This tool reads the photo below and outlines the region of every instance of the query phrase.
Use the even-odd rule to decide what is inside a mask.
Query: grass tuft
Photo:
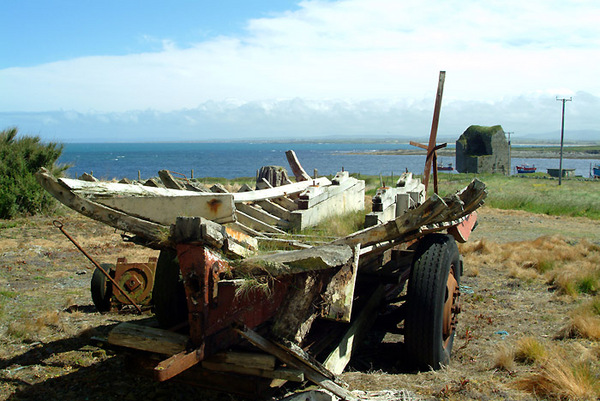
[[[516,361],[522,363],[528,364],[539,363],[547,357],[548,351],[545,345],[536,339],[532,337],[524,337],[517,342],[514,356]]]
[[[517,387],[549,400],[597,400],[600,395],[600,389],[593,364],[587,363],[574,363],[565,358],[561,355],[556,355],[551,358],[547,358],[540,366],[536,368],[537,372],[527,377],[520,379],[516,382]]]

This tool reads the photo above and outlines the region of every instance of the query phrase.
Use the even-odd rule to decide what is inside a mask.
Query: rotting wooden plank
[[[298,204],[293,200],[286,196],[282,197],[281,197],[270,199],[272,202],[280,206],[289,211],[294,211],[299,209]]]
[[[265,232],[276,233],[286,233],[284,231],[261,221],[261,220],[255,218],[239,210],[236,210],[235,215],[237,221],[244,225],[256,230]]]
[[[459,220],[481,205],[487,194],[485,190],[485,184],[475,179],[463,192],[469,192],[460,200],[466,205],[462,210],[454,209],[454,215],[446,214],[447,205],[443,199],[434,194],[421,205],[386,223],[367,228],[332,242],[332,244],[346,244],[352,246],[360,243],[363,248],[374,244],[387,241],[407,240],[413,232],[418,232],[422,226],[430,232],[439,231],[455,224]]]
[[[191,351],[183,351],[170,357],[170,358],[160,362],[154,369],[154,375],[157,380],[162,382],[171,378],[181,373],[200,362],[204,357],[204,351],[203,346],[199,348]]]
[[[160,170],[158,173],[159,177],[166,188],[180,190],[185,190],[185,185],[182,184],[177,181],[168,170]]]
[[[165,225],[173,224],[178,216],[197,216],[205,218],[218,223],[227,223],[235,221],[233,196],[229,194],[201,193],[196,193],[195,195],[171,197],[134,197],[130,196],[124,197],[97,198],[96,202],[131,215]],[[191,194],[191,191],[179,191],[186,193]]]
[[[115,345],[120,346],[167,355],[173,355],[184,351],[189,340],[189,336],[184,335],[161,329],[144,326],[127,322],[124,322],[119,324],[109,332],[108,339],[108,343]]]
[[[323,302],[322,305],[321,316],[326,319],[349,323],[351,319],[351,314],[353,306],[355,285],[356,281],[360,251],[360,245],[356,245],[353,250],[353,257],[351,262],[345,264],[331,279],[322,295]]]
[[[311,178],[306,172],[301,165],[294,151],[293,150],[289,150],[285,152],[289,164],[295,177],[298,182],[310,180]]]
[[[241,374],[274,379],[279,379],[289,381],[300,382],[304,382],[304,373],[296,369],[282,368],[271,370],[266,370],[258,368],[226,363],[219,363],[206,360],[202,362],[202,367],[209,370]]]
[[[288,220],[289,222],[290,216],[290,211],[286,209],[278,204],[270,200],[265,200],[261,201],[254,202],[264,210],[269,213],[281,219]]]
[[[218,183],[217,183],[210,187],[211,192],[216,193],[229,193],[229,192],[222,184]]]
[[[280,344],[276,344],[266,339],[249,329],[240,330],[236,329],[239,334],[253,344],[264,351],[274,355],[283,362],[294,367],[303,372],[307,379],[333,393],[344,400],[353,401],[358,401],[356,397],[349,391],[334,382],[335,375],[332,374],[328,375],[321,372],[327,369],[315,365],[312,361],[305,359],[294,353],[286,347]]]
[[[308,209],[331,198],[343,193],[345,191],[349,190],[357,184],[358,180],[350,178],[337,185],[332,185],[324,187],[318,186],[311,186],[299,195],[298,207],[302,210]]]
[[[229,351],[227,352],[222,352],[212,355],[204,360],[215,363],[224,363],[237,365],[266,370],[275,370],[276,360],[273,355],[253,352],[239,352]]]
[[[350,360],[353,352],[364,337],[374,321],[377,315],[376,310],[382,302],[384,295],[384,289],[383,285],[379,285],[375,291],[374,290],[369,300],[360,312],[359,316],[355,320],[350,326],[343,337],[333,351],[329,355],[325,361],[324,366],[333,373],[337,375],[341,374]]]
[[[243,203],[236,203],[236,209],[267,224],[278,227],[283,229],[287,229],[290,225],[289,221],[282,219],[271,214],[266,211],[259,208],[255,206]]]
[[[269,188],[260,190],[256,190],[252,192],[237,192],[233,194],[235,202],[249,202],[269,199],[278,198],[290,194],[298,193],[302,191],[310,185],[319,185],[324,186],[331,185],[331,181],[326,177],[320,177],[314,180],[299,182],[272,188]]]
[[[329,269],[341,266],[349,262],[353,256],[353,252],[351,247],[343,245],[326,245],[304,249],[265,255],[261,255],[241,260],[235,266],[248,272],[261,273],[267,273],[273,276],[277,276]]]
[[[41,169],[36,175],[36,177],[41,186],[62,203],[66,206],[90,218],[104,223],[114,228],[135,234],[149,241],[156,243],[162,242],[169,231],[168,227],[131,216],[121,212],[83,198],[73,193],[70,189],[60,182],[45,169]]]

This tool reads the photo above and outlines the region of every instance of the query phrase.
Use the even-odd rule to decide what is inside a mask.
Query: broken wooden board
[[[350,392],[335,382],[335,376],[322,366],[320,366],[315,362],[308,359],[304,358],[281,344],[277,344],[268,340],[249,329],[240,330],[236,329],[239,334],[251,343],[260,349],[273,355],[283,362],[294,367],[303,372],[307,379],[333,393],[344,400],[351,401],[357,401],[357,398]]]
[[[359,244],[365,248],[372,245],[388,241],[401,241],[416,233],[441,231],[460,223],[462,219],[480,206],[487,195],[485,184],[475,178],[467,187],[457,194],[460,203],[455,201],[455,196],[448,197],[451,207],[449,208],[445,200],[434,194],[421,205],[386,223],[367,228],[332,242],[331,244],[344,244],[352,246]]]
[[[353,249],[353,257],[350,263],[346,263],[332,277],[321,297],[323,301],[321,311],[321,317],[328,319],[347,323],[350,322],[354,299],[354,294],[358,268],[358,264],[360,253],[360,244]]]
[[[292,211],[290,218],[291,227],[296,230],[300,230],[318,224],[329,217],[364,209],[364,193],[365,185],[363,180],[357,180],[351,177],[344,181],[339,185],[333,185],[326,187],[314,187],[312,197],[305,194],[305,200],[299,197],[298,202],[299,206],[304,205],[308,209]]]
[[[268,274],[275,277],[284,275],[302,273],[327,269],[341,266],[347,263],[353,256],[352,248],[348,246],[326,245],[317,247],[265,255],[256,256],[242,260],[236,262],[235,266],[243,271],[256,274]]]
[[[124,184],[109,182],[97,182],[93,183],[70,179],[62,178],[57,180],[70,189],[74,194],[111,208],[136,217],[164,225],[174,224],[176,218],[180,216],[200,216],[222,224],[235,221],[234,211],[233,194],[220,194],[186,191],[173,189],[148,187],[139,185]]]
[[[185,350],[189,340],[189,336],[176,333],[170,331],[127,322],[124,322],[119,324],[109,332],[108,339],[108,343],[119,346],[166,355],[172,355],[177,354]]]
[[[299,182],[281,186],[248,192],[239,192],[233,193],[235,202],[250,202],[271,199],[282,197],[284,196],[301,192],[310,185],[317,185],[324,186],[331,185],[331,181],[325,177],[320,177],[313,180]]]
[[[352,357],[353,352],[364,337],[375,320],[377,316],[377,309],[381,303],[384,297],[384,289],[383,285],[379,285],[375,291],[371,294],[368,302],[362,309],[358,317],[350,326],[343,337],[329,355],[323,365],[334,374],[338,375],[342,373]]]
[[[58,200],[66,206],[90,218],[104,223],[114,228],[135,234],[153,243],[160,243],[164,241],[169,230],[167,226],[162,225],[134,217],[89,200],[75,194],[46,170],[42,168],[36,174],[36,178],[42,187]]]

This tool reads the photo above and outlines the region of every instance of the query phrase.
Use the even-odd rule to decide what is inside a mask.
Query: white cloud
[[[345,117],[377,111],[367,108],[367,99],[386,111],[396,108],[414,116],[414,106],[420,111],[432,106],[439,69],[447,71],[444,100],[451,103],[492,105],[498,111],[518,98],[535,94],[556,95],[584,91],[592,96],[600,96],[600,82],[597,78],[597,67],[600,63],[600,3],[596,0],[506,0],[447,0],[434,2],[385,0],[348,0],[339,2],[301,1],[300,10],[249,21],[245,37],[217,37],[185,49],[170,41],[147,37],[162,44],[162,51],[124,56],[98,56],[59,61],[34,67],[0,69],[0,111],[21,111],[74,110],[85,113],[94,110],[102,114],[151,109],[163,112],[185,109],[200,110],[210,103],[220,108],[234,105],[237,115],[250,119],[259,112],[265,115],[288,112],[288,120],[304,116],[297,99],[315,99],[309,114],[313,117],[316,105],[329,113],[347,113]],[[197,119],[189,116],[188,125],[200,124]]]

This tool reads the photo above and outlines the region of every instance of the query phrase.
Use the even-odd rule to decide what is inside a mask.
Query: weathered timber
[[[106,224],[114,228],[135,234],[149,241],[156,243],[161,243],[165,238],[165,234],[170,230],[167,226],[140,219],[110,208],[100,204],[83,198],[74,194],[67,186],[60,182],[45,169],[41,169],[36,175],[36,177],[41,186],[66,206],[88,217]]]
[[[332,244],[346,244],[352,246],[359,244],[364,247],[387,241],[406,241],[408,237],[416,232],[429,232],[440,231],[458,223],[467,215],[481,205],[486,196],[485,184],[476,179],[458,195],[463,194],[461,201],[465,206],[457,204],[453,209],[454,215],[450,216],[446,211],[448,206],[443,199],[434,194],[418,207],[409,211],[393,220],[386,223],[367,228],[332,242]]]
[[[294,367],[303,372],[307,379],[333,393],[344,400],[353,401],[357,401],[357,398],[350,392],[333,381],[335,377],[330,371],[327,375],[327,370],[321,366],[319,366],[314,362],[300,356],[281,344],[274,343],[268,340],[248,328],[243,330],[236,330],[240,335],[256,346],[264,351],[272,354],[285,363]]]
[[[87,173],[83,173],[79,178],[80,180],[90,182],[98,182],[99,180],[92,175]]]
[[[221,223],[235,222],[233,195],[195,192],[176,190],[164,188],[151,188],[138,185],[131,185],[105,182],[89,183],[78,180],[66,179],[57,179],[60,183],[71,189],[72,193],[133,216],[165,225],[173,224],[178,216],[200,216]]]
[[[161,329],[149,327],[138,324],[124,322],[119,324],[111,330],[108,336],[108,343],[119,346],[166,355],[173,355],[184,351],[187,345],[189,340],[188,336]]]
[[[355,179],[351,177],[344,181],[339,185],[332,185],[325,187],[312,187],[311,190],[314,191],[312,195],[305,195],[304,199],[299,196],[298,203],[303,210],[297,210],[291,213],[290,221],[291,225],[294,229],[301,230],[307,227],[313,226],[332,216],[364,209],[364,181]]]
[[[237,262],[236,266],[245,271],[257,274],[266,273],[273,276],[277,276],[329,269],[341,266],[349,262],[353,256],[353,252],[351,247],[343,245],[328,245],[266,255],[262,255],[249,258]]]
[[[256,180],[256,190],[261,190],[273,188],[273,186],[265,177]]]
[[[292,199],[286,196],[282,196],[284,197],[280,197],[271,199],[269,200],[289,211],[293,211],[298,210],[298,204]]]
[[[295,177],[298,182],[303,181],[307,181],[311,179],[311,178],[306,172],[301,165],[294,151],[293,150],[289,150],[285,152],[289,164]]]
[[[264,180],[269,183],[270,187],[275,187],[292,183],[289,179],[286,171],[284,167],[278,166],[264,166],[260,168],[257,174],[257,184],[262,182]]]
[[[277,228],[285,229],[289,228],[290,224],[287,220],[277,217],[258,207],[250,204],[240,203],[236,203],[236,209],[244,213],[269,225],[279,227]],[[268,201],[262,201],[266,203]]]
[[[227,256],[235,258],[241,258],[253,255],[258,246],[256,238],[251,237],[227,228],[221,225],[200,217],[178,217],[175,224],[171,226],[171,234],[169,238],[172,243],[181,243],[200,242],[208,245],[215,249],[221,249]]]
[[[162,382],[171,378],[181,373],[202,361],[204,357],[204,350],[203,346],[197,349],[189,351],[182,351],[159,363],[154,369],[154,373],[155,379]]]
[[[210,187],[211,192],[216,193],[229,193],[229,192],[223,185],[219,183],[215,183],[214,185]]]
[[[199,193],[199,191],[196,195],[171,197],[167,198],[163,197],[136,197],[132,196],[124,197],[96,198],[95,201],[104,205],[131,215],[149,220],[160,224],[167,225],[173,224],[178,216],[199,216],[220,223],[227,223],[235,221],[235,209],[232,194]],[[179,191],[181,192],[192,193],[191,191]]]
[[[219,363],[206,360],[201,363],[203,368],[215,371],[235,373],[266,378],[286,380],[286,381],[303,382],[304,380],[304,373],[296,369],[282,368],[271,370],[266,370],[258,368],[226,363]]]
[[[339,343],[329,355],[323,365],[334,374],[338,375],[342,373],[350,360],[353,352],[364,337],[375,320],[377,316],[376,310],[380,306],[384,296],[384,289],[383,285],[379,285],[375,291],[373,291],[366,305],[362,308],[358,317],[352,323]]]
[[[358,267],[360,245],[356,245],[353,251],[353,256],[351,263],[347,263],[341,267],[339,271],[334,274],[331,279],[322,295],[321,317],[331,320],[346,322],[350,322],[354,298],[354,293]]]
[[[329,279],[329,275],[312,271],[312,272],[292,275],[292,284],[283,302],[273,320],[271,331],[277,338],[289,340],[301,344],[308,333],[313,323],[318,316],[318,311],[315,305],[319,295]]]
[[[263,210],[272,215],[284,220],[289,221],[290,217],[290,211],[279,205],[279,204],[275,203],[271,200],[266,200],[262,201],[253,202],[257,205],[260,206]]]
[[[158,188],[162,188],[162,186],[156,179],[152,178],[150,178],[144,182],[143,186],[147,187]]]
[[[320,185],[331,185],[331,181],[325,177],[320,177],[314,180],[299,182],[272,188],[257,190],[250,192],[237,192],[233,194],[235,202],[250,202],[276,198],[301,192],[311,184]]]
[[[228,352],[222,352],[212,355],[204,360],[215,363],[222,363],[238,365],[265,370],[275,370],[276,359],[273,355],[253,352],[236,352],[230,351]]]
[[[185,190],[186,188],[184,184],[182,184],[175,179],[172,175],[169,170],[160,170],[158,173],[159,177],[165,186],[165,187],[170,189]]]
[[[343,193],[358,183],[358,180],[351,178],[353,179],[347,179],[336,185],[322,186],[310,186],[303,192],[299,196],[298,207],[302,210],[311,208],[318,204]]]
[[[285,231],[273,226],[266,223],[261,220],[251,216],[245,213],[240,210],[236,210],[235,214],[236,220],[240,223],[253,229],[259,231],[270,233],[280,233],[284,235]]]

